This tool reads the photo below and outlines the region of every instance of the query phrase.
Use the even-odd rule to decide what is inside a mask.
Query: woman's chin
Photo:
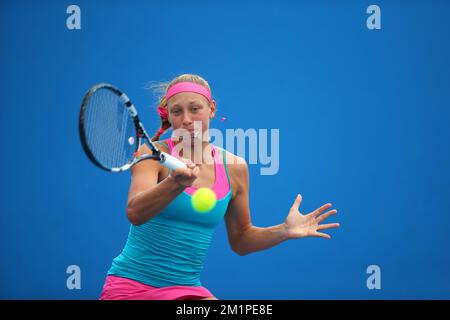
[[[172,139],[178,141],[183,141],[189,144],[190,143],[194,143],[195,141],[200,142],[202,141],[202,137],[201,133],[197,132],[193,132],[190,135],[186,136],[173,136]]]

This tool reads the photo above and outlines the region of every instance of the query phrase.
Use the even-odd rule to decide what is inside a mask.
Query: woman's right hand
[[[180,158],[180,160],[186,164],[187,168],[179,168],[171,172],[168,177],[181,186],[188,187],[192,185],[193,183],[197,178],[200,170],[199,166],[194,163],[189,159],[184,158]]]

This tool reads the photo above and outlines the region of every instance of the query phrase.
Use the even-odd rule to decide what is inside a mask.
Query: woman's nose
[[[192,123],[192,121],[190,115],[187,113],[186,112],[183,116],[183,121],[182,119],[183,124],[188,124]]]

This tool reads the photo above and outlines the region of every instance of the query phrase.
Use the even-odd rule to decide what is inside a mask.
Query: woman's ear
[[[215,100],[211,100],[210,105],[210,117],[209,115],[210,119],[211,119],[215,117],[216,107],[216,102]]]

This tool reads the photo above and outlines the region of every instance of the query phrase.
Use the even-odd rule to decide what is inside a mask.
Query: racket
[[[110,84],[100,83],[90,88],[83,98],[79,118],[79,132],[82,145],[87,156],[97,167],[110,172],[119,172],[127,170],[141,161],[149,159],[157,160],[163,165],[173,170],[187,167],[182,161],[164,152],[160,151],[151,140],[138,116],[137,110],[126,94]],[[138,150],[143,141],[151,150],[152,154],[142,154],[138,156]]]

